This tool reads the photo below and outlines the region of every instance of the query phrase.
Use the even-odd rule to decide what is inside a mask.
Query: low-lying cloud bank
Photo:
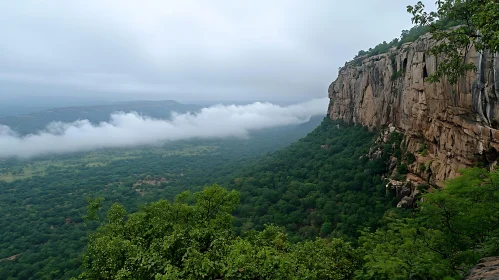
[[[0,124],[0,158],[13,157],[25,158],[49,154],[57,154],[86,151],[103,148],[133,147],[134,146],[159,144],[164,142],[200,138],[206,139],[213,138],[240,137],[247,137],[249,131],[286,125],[297,124],[307,122],[311,116],[325,114],[328,98],[323,98],[284,107],[268,103],[255,103],[241,106],[233,105],[218,105],[205,108],[195,113],[180,114],[174,113],[170,120],[157,119],[141,116],[134,112],[129,113],[119,112],[111,114],[109,122],[102,122],[96,125],[91,123],[87,120],[81,120],[71,123],[53,122],[46,129],[37,133],[21,136],[7,126]]]

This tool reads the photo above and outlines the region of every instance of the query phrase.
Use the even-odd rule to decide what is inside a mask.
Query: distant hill
[[[111,113],[119,111],[128,112],[134,111],[142,115],[157,118],[169,118],[172,112],[184,113],[190,111],[194,111],[202,108],[202,106],[190,104],[184,104],[171,100],[163,101],[134,101],[115,103],[117,104],[90,106],[72,107],[68,107],[49,109],[34,113],[24,114],[0,118],[0,124],[9,126],[12,129],[21,134],[26,134],[35,132],[44,128],[50,123],[55,121],[68,122],[73,122],[82,119],[87,119],[93,123],[98,123],[104,121],[108,121]]]

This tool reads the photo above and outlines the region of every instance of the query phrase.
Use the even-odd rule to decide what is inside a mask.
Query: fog
[[[160,144],[165,142],[192,139],[206,139],[236,137],[243,138],[248,137],[249,132],[261,129],[303,123],[308,121],[313,115],[325,115],[328,102],[326,97],[288,106],[281,106],[270,103],[262,103],[258,102],[246,105],[218,105],[204,108],[197,112],[183,114],[173,113],[169,120],[157,119],[139,115],[135,112],[117,112],[112,114],[109,121],[93,124],[87,120],[81,120],[70,123],[55,122],[50,124],[43,130],[33,134],[21,136],[7,126],[0,124],[0,158],[12,157],[27,158],[50,154],[58,154],[87,151],[104,148],[118,148]]]

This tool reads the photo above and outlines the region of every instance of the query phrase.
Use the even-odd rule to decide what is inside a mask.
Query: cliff
[[[463,280],[499,280],[499,257],[487,257],[489,258],[484,258],[480,260],[478,264],[472,269],[468,273]]]
[[[481,54],[472,49],[465,58],[476,64],[478,70],[463,77],[453,86],[443,79],[440,83],[428,83],[425,78],[435,72],[439,59],[429,53],[429,49],[435,44],[428,34],[414,42],[405,44],[398,49],[393,48],[387,53],[363,59],[360,63],[350,62],[340,69],[338,77],[329,87],[330,102],[327,114],[333,119],[341,119],[347,122],[359,124],[374,128],[392,127],[405,135],[404,143],[406,151],[415,155],[415,162],[408,164],[409,178],[414,175],[433,185],[442,185],[443,181],[458,175],[459,169],[472,166],[478,163],[484,163],[490,167],[495,166],[498,155],[499,143],[499,57],[486,52]]]

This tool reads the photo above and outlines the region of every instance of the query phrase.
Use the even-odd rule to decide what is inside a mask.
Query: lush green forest
[[[87,234],[96,228],[97,223],[84,223],[81,217],[85,215],[88,197],[105,197],[104,207],[108,207],[115,202],[123,204],[128,211],[137,211],[142,204],[163,198],[170,199],[179,193],[187,189],[195,190],[209,183],[220,181],[232,172],[270,152],[286,146],[302,137],[315,128],[321,121],[323,117],[314,117],[307,123],[252,132],[249,139],[239,139],[199,140],[175,142],[159,147],[145,147],[134,149],[120,149],[102,150],[86,153],[47,157],[28,160],[5,159],[0,161],[0,226],[0,279],[63,279],[67,279],[78,274],[81,261],[80,257],[87,240]]]
[[[101,212],[102,226],[89,238],[81,279],[203,279],[460,279],[480,258],[499,254],[499,220],[496,214],[499,209],[499,171],[491,172],[478,168],[463,171],[463,175],[447,183],[446,188],[424,193],[417,209],[394,209],[393,194],[386,190],[380,175],[386,171],[387,158],[393,154],[403,158],[400,135],[392,132],[389,142],[383,145],[383,155],[377,160],[369,160],[366,156],[374,135],[362,127],[325,119],[319,127],[301,140],[246,167],[232,172],[221,179],[222,186],[210,186],[194,194],[184,193],[169,202],[165,200],[149,204],[136,213],[128,215],[124,207],[114,204],[104,218]],[[94,202],[89,210],[95,217],[100,204]]]
[[[189,192],[182,193],[172,202],[163,200],[149,204],[137,213],[128,214],[123,206],[115,203],[109,211],[104,225],[91,235],[83,261],[84,270],[78,279],[355,279],[460,279],[479,258],[499,253],[499,220],[496,214],[499,209],[499,171],[491,172],[476,168],[465,171],[463,176],[449,182],[446,188],[423,194],[419,209],[403,212],[392,210],[384,214],[381,227],[374,231],[370,227],[362,230],[356,246],[337,238],[327,239],[317,237],[304,242],[292,243],[282,228],[268,225],[261,231],[247,231],[244,238],[236,235],[232,226],[234,218],[231,214],[240,200],[239,191],[229,191],[216,185],[208,187],[191,196]],[[91,203],[88,217],[98,217],[99,203]]]
[[[235,172],[232,178],[222,185],[230,189],[237,189],[241,194],[241,205],[234,214],[239,218],[235,221],[236,230],[241,234],[250,229],[262,230],[265,224],[275,224],[284,227],[290,235],[292,241],[318,237],[342,237],[348,240],[355,238],[359,227],[368,226],[375,228],[384,212],[392,206],[393,197],[386,193],[385,184],[381,177],[386,171],[386,157],[371,161],[366,156],[374,142],[374,133],[361,126],[353,126],[325,119],[320,126],[306,137],[284,149],[246,168]],[[385,151],[386,155],[392,153],[390,144]]]
[[[177,143],[173,146],[129,152],[127,159],[111,159],[126,151],[102,151],[110,160],[105,161],[94,155],[79,155],[82,165],[65,168],[48,168],[42,175],[0,183],[2,219],[0,277],[7,279],[158,279],[443,279],[459,279],[480,257],[499,254],[499,221],[495,215],[499,209],[499,174],[473,168],[451,182],[445,189],[425,193],[420,207],[414,210],[396,209],[393,194],[386,190],[382,176],[386,171],[387,158],[393,154],[400,156],[400,135],[393,133],[388,143],[382,146],[383,154],[377,161],[366,157],[377,133],[362,128],[325,118],[319,126],[305,137],[287,147],[260,158],[256,155],[279,147],[275,140],[284,135],[292,142],[290,130],[260,135],[259,141],[225,140]],[[71,162],[73,155],[58,160]],[[182,193],[189,189],[195,194]],[[40,161],[57,160],[52,157]],[[262,143],[273,143],[271,148]]]
[[[409,154],[404,154],[401,135],[392,132],[388,142],[381,146],[382,155],[374,161],[366,156],[374,144],[375,131],[326,118],[321,123],[316,119],[304,125],[253,132],[250,139],[196,140],[171,143],[163,146],[105,150],[25,161],[5,158],[0,163],[0,279],[360,279],[461,279],[480,258],[499,255],[499,172],[475,168],[462,171],[462,176],[447,182],[443,189],[424,189],[415,209],[396,209],[394,193],[384,186],[388,159],[393,155],[402,160],[409,160]],[[498,50],[497,27],[499,6],[493,1],[439,1],[437,12],[426,13],[422,2],[408,8],[418,26],[402,32],[401,37],[359,53],[353,62],[357,64],[366,57],[377,55],[416,39],[427,32],[442,43],[430,51],[435,55],[446,54],[445,59],[439,62],[436,79],[446,76],[451,80],[473,68],[463,63],[461,50],[475,43],[479,50]],[[25,118],[3,118],[3,122],[25,133],[44,127],[54,117],[68,121],[75,119],[74,111],[49,111]],[[117,108],[93,108],[75,113],[82,114],[93,110],[97,122]],[[407,169],[400,165],[395,176],[402,180]],[[157,111],[145,104],[149,113]],[[168,102],[163,106],[177,106]]]
[[[229,192],[215,184],[191,196],[188,192],[180,194],[173,203],[163,200],[148,205],[140,212],[128,215],[124,207],[115,203],[108,213],[106,225],[100,228],[97,233],[91,235],[87,252],[84,258],[85,271],[80,275],[79,279],[314,279],[350,279],[359,265],[357,253],[349,244],[339,239],[331,240],[319,239],[296,244],[290,244],[282,230],[274,226],[268,226],[261,232],[249,232],[245,238],[236,237],[232,230],[233,218],[230,213],[238,205],[239,195],[236,191]],[[94,206],[91,211],[98,210]]]

